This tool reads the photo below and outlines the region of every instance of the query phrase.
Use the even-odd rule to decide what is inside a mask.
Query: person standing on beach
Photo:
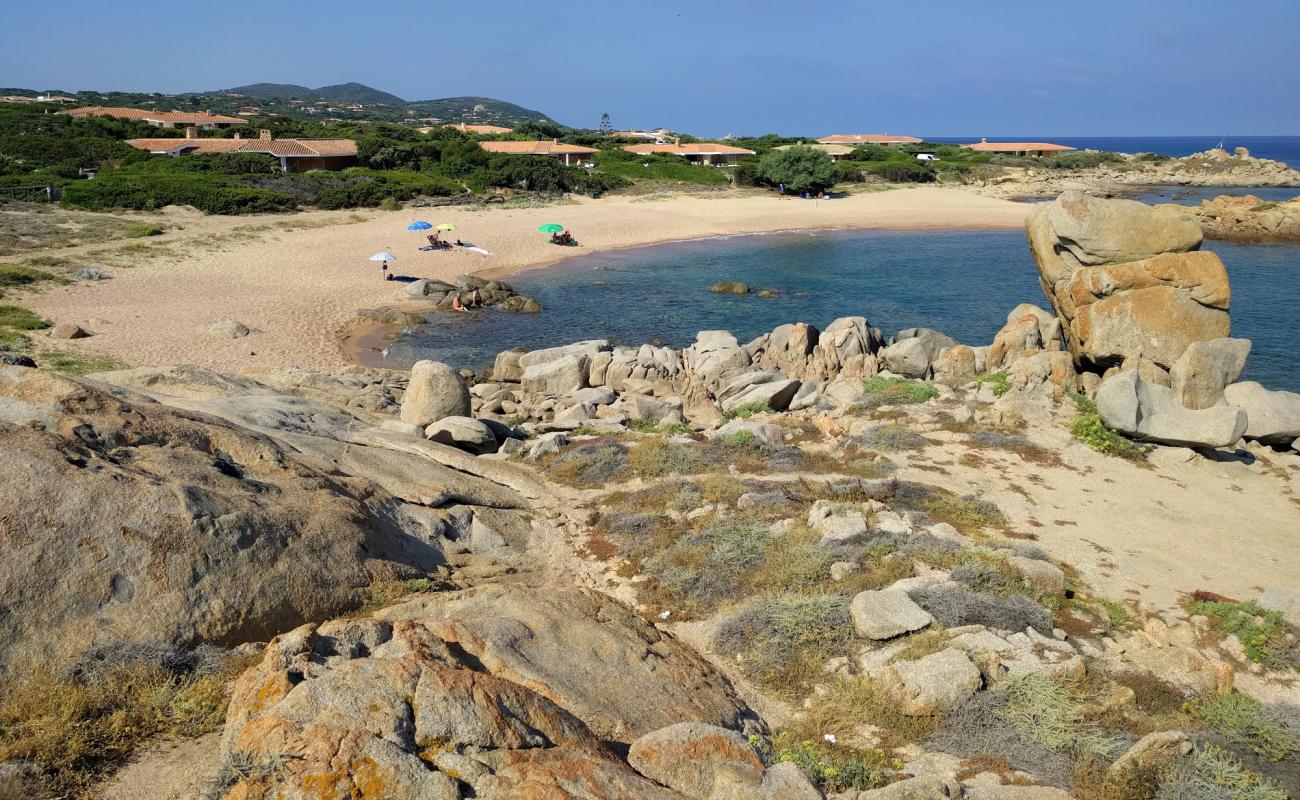
[[[383,280],[389,280],[388,269],[388,263],[386,260],[381,262],[381,275]]]

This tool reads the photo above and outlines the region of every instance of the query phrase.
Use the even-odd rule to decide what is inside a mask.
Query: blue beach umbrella
[[[433,225],[426,221],[413,221],[407,228],[408,231],[415,231],[431,229]]]

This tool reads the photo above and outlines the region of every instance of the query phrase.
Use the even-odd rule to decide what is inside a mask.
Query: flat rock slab
[[[856,595],[851,602],[850,615],[859,636],[875,640],[884,640],[922,629],[933,623],[933,617],[918,605],[902,590],[885,589],[877,591],[865,591]]]

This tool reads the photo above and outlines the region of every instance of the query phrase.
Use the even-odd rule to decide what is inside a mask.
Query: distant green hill
[[[217,91],[164,94],[140,92],[96,91],[56,92],[74,96],[83,105],[126,106],[165,110],[206,110],[215,113],[234,114],[247,105],[257,105],[261,115],[278,116],[304,121],[320,120],[328,115],[333,118],[424,124],[464,123],[515,126],[528,121],[555,122],[544,113],[497,99],[482,97],[458,97],[413,101],[355,82],[315,88],[294,84],[260,82]],[[0,89],[0,94],[33,95],[36,91],[20,88]],[[355,104],[364,107],[351,112],[347,107]],[[338,105],[332,109],[323,108],[323,104]]]
[[[380,103],[398,105],[406,102],[401,97],[355,82],[313,88],[292,84],[259,83],[231,88],[221,92],[265,99],[320,99],[334,102],[367,104]]]
[[[223,90],[219,93],[239,94],[247,97],[258,98],[303,99],[317,97],[316,91],[308,87],[294,84],[256,83]]]

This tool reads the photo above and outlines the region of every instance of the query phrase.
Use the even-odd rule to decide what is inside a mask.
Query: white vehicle
[[[915,156],[918,161],[938,161],[939,159],[937,155],[930,153],[920,153]]]

